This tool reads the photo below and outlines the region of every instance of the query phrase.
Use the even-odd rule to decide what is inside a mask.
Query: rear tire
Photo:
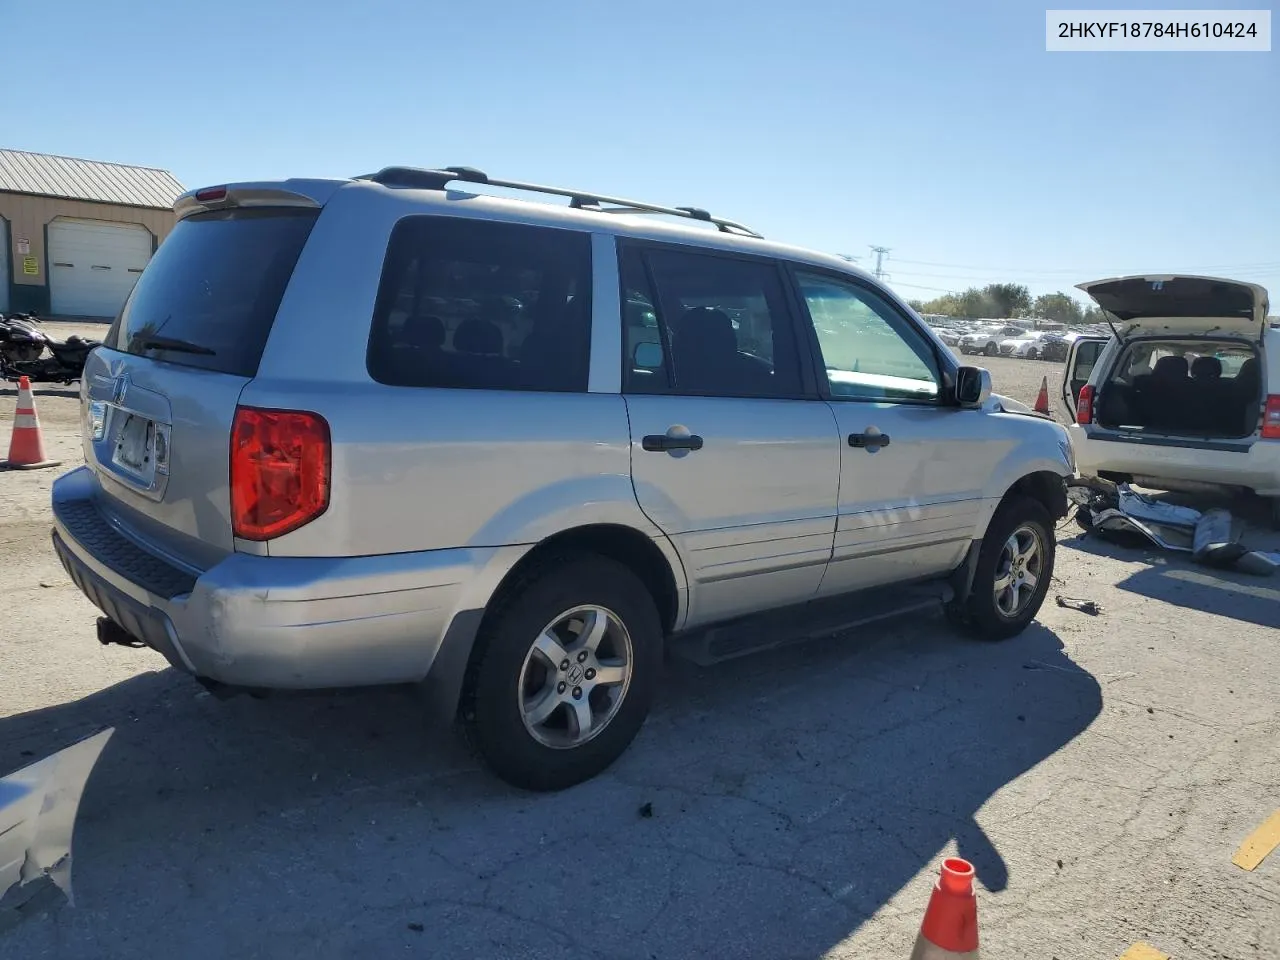
[[[987,356],[996,356],[999,352],[998,345],[989,342],[984,349],[983,353]]]
[[[543,561],[502,598],[486,617],[477,640],[477,654],[464,691],[463,721],[470,740],[493,773],[515,787],[538,791],[561,790],[587,780],[604,771],[626,750],[647,718],[661,668],[663,635],[657,608],[645,585],[626,567],[609,558],[583,554]],[[591,648],[591,624],[602,624]]]
[[[972,588],[966,601],[948,608],[949,619],[967,632],[982,639],[995,641],[1010,638],[1022,632],[1038,614],[1052,580],[1056,549],[1053,521],[1044,505],[1037,500],[1024,496],[1009,501],[999,508],[992,519],[979,551]]]

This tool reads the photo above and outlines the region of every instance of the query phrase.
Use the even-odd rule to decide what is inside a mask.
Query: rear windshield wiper
[[[130,346],[136,345],[142,349],[155,349],[209,356],[216,356],[216,351],[208,347],[185,340],[155,335],[134,337],[130,342]]]

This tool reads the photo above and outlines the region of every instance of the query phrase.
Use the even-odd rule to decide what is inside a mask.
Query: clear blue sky
[[[792,0],[783,3],[707,0],[489,2],[467,5],[403,0],[184,3],[83,0],[8,1],[0,15],[7,93],[0,107],[0,146],[168,168],[189,187],[236,179],[359,174],[389,164],[470,164],[494,174],[705,208],[750,224],[773,238],[867,259],[869,243],[893,248],[886,266],[902,294],[915,297],[994,280],[1024,281],[1038,294],[1121,271],[1206,271],[1264,282],[1280,300],[1280,54],[1051,54],[1044,51],[1044,4],[941,0]]]

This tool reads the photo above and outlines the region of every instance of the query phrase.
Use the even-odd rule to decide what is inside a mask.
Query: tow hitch
[[[139,648],[147,646],[144,642],[138,639],[108,617],[99,617],[96,624],[97,638],[101,644],[106,645],[114,644],[132,648]]]

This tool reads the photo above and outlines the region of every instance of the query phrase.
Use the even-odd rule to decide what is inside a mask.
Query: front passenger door
[[[797,267],[794,275],[812,327],[812,345],[818,359],[819,388],[832,407],[840,430],[841,470],[838,519],[832,558],[819,593],[824,596],[946,573],[958,566],[975,535],[993,470],[1013,445],[1013,438],[993,431],[982,411],[959,409],[944,396],[942,371],[931,343],[904,311],[870,285],[844,275]]]

